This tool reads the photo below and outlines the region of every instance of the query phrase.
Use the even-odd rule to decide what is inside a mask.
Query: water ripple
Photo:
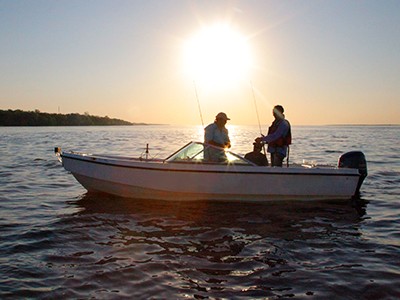
[[[90,299],[267,299],[289,298],[302,299],[397,299],[400,294],[400,217],[400,175],[399,155],[392,142],[400,139],[398,127],[293,127],[293,134],[295,138],[291,150],[291,161],[300,163],[304,159],[335,165],[341,152],[360,149],[366,154],[369,174],[362,189],[362,200],[343,203],[326,201],[255,204],[204,202],[188,203],[127,199],[97,194],[87,194],[69,173],[64,171],[52,152],[54,145],[77,150],[139,156],[149,140],[161,141],[162,146],[151,144],[151,155],[163,158],[189,140],[202,139],[202,129],[195,127],[152,126],[136,127],[34,128],[6,128],[1,130],[0,165],[0,298],[5,299]],[[252,141],[259,131],[257,127],[236,126],[231,128],[233,146],[237,152],[246,153],[252,149]]]

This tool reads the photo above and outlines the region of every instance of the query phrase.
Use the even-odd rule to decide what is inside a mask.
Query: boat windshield
[[[164,160],[168,163],[193,163],[216,164],[254,165],[253,163],[236,154],[211,145],[207,145],[203,143],[199,142],[191,142],[186,145],[170,156]]]

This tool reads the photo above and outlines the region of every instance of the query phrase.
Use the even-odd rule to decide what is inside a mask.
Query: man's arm
[[[289,126],[288,122],[286,120],[282,120],[277,129],[274,133],[268,135],[261,138],[262,141],[267,143],[270,142],[274,141],[284,136],[288,132]]]

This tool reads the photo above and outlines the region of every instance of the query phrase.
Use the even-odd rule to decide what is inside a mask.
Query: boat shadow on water
[[[256,235],[260,238],[306,239],[318,237],[322,234],[332,234],[337,230],[350,226],[357,232],[358,225],[366,216],[367,201],[360,198],[344,201],[328,200],[314,201],[271,201],[263,203],[219,201],[206,200],[202,201],[170,201],[146,199],[136,199],[124,198],[107,194],[88,192],[73,204],[80,208],[79,215],[106,215],[110,218],[128,218],[141,225],[148,226],[156,226],[166,230],[174,230],[184,229],[186,233],[188,228],[232,228],[239,229],[247,234]]]
[[[114,278],[118,278],[119,285],[112,288],[134,296],[139,290],[143,299],[154,297],[177,298],[187,294],[199,298],[231,298],[239,295],[253,297],[279,297],[290,295],[329,295],[325,290],[309,285],[310,280],[320,281],[327,269],[344,268],[352,270],[353,264],[338,260],[327,260],[327,253],[341,251],[343,243],[360,240],[361,233],[360,224],[364,217],[366,202],[356,209],[353,204],[334,201],[248,203],[205,201],[188,202],[126,199],[104,194],[88,193],[68,204],[77,208],[76,213],[64,217],[59,225],[65,229],[63,238],[73,237],[72,243],[68,243],[63,257],[52,257],[50,261],[86,264],[86,271],[93,273],[112,272]],[[108,285],[107,281],[101,281],[102,289]],[[151,289],[143,289],[149,282]]]

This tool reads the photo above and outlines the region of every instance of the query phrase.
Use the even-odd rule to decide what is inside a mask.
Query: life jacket
[[[289,126],[288,131],[285,136],[282,136],[276,140],[268,143],[269,146],[276,147],[281,147],[289,145],[292,143],[291,128],[290,124],[286,119],[285,121],[289,123],[288,124]],[[274,133],[278,128],[280,124],[280,123],[284,121],[284,119],[280,119],[278,120],[274,120],[268,130],[268,135]]]

